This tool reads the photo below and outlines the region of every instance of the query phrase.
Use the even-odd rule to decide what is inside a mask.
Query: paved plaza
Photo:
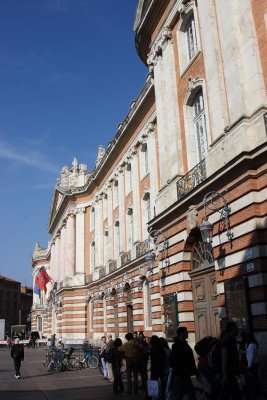
[[[137,394],[128,395],[124,393],[113,394],[112,388],[112,384],[104,380],[98,369],[94,370],[88,368],[76,371],[69,371],[58,373],[52,373],[48,372],[46,367],[43,366],[43,362],[46,352],[45,348],[33,349],[25,348],[25,359],[21,367],[21,379],[17,380],[14,376],[15,375],[13,361],[7,348],[0,348],[0,400],[85,400],[124,399],[141,400],[145,398],[145,393],[141,392]]]

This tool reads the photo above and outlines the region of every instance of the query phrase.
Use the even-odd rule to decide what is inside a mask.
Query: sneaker
[[[19,379],[19,376],[15,375],[15,378],[18,379]]]

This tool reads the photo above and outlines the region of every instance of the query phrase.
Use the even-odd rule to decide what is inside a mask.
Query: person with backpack
[[[206,336],[198,342],[196,344],[194,348],[199,357],[198,362],[199,380],[202,376],[207,381],[210,387],[210,391],[207,397],[208,400],[216,400],[220,392],[220,385],[219,374],[221,370],[221,356],[218,352],[217,346],[220,346],[219,339],[210,336]]]
[[[143,354],[143,348],[134,338],[133,333],[129,332],[125,335],[127,342],[123,344],[124,345],[118,349],[123,353],[126,360],[127,376],[127,389],[126,393],[131,394],[133,389],[135,394],[138,393],[138,372],[141,358]],[[133,384],[132,381],[132,375],[133,377]]]
[[[240,372],[239,353],[238,351],[236,338],[238,334],[238,329],[237,324],[231,320],[227,322],[226,327],[221,339],[221,346],[222,368],[222,386],[220,396],[220,400],[228,400],[230,399],[241,400],[242,397],[236,377]]]
[[[176,388],[175,399],[179,400],[183,399],[186,394],[188,395],[188,400],[195,400],[195,394],[191,376],[197,375],[197,370],[194,357],[193,352],[186,339],[188,338],[188,332],[186,327],[181,326],[177,330],[177,337],[174,338],[174,342],[169,358],[169,364],[171,368],[173,368],[174,383]]]
[[[24,359],[24,349],[23,345],[18,342],[20,342],[19,338],[16,338],[14,343],[11,348],[11,359],[12,357],[14,361],[15,373],[15,377],[16,379],[20,379],[20,371],[21,363]]]

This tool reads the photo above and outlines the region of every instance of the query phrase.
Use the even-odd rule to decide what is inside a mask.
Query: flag
[[[44,290],[46,294],[47,291],[47,289],[46,287],[47,283],[51,281],[52,279],[48,274],[44,266],[42,266],[39,270],[37,276],[36,274],[35,284],[38,286],[39,290]]]
[[[35,278],[34,290],[33,291],[35,294],[40,295],[41,290],[40,289],[38,284],[38,280],[37,280],[39,272],[38,273]]]

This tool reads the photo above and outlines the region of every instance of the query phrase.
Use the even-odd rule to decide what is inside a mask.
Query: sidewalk
[[[14,376],[15,375],[13,361],[10,356],[9,350],[5,348],[0,348],[0,399],[3,400],[103,400],[108,399],[115,400],[143,400],[145,397],[145,392],[140,392],[137,394],[128,395],[124,393],[113,394],[112,384],[104,380],[98,369],[94,370],[88,368],[77,371],[70,371],[59,373],[53,373],[47,372],[47,368],[44,367],[42,363],[45,357],[46,350],[42,348],[38,349],[28,349],[25,346],[25,360],[22,364],[21,369],[21,379],[17,380]]]

